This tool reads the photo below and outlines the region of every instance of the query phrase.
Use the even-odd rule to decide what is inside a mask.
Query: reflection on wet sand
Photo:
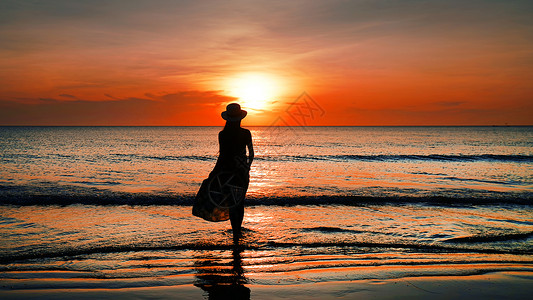
[[[194,285],[207,292],[209,299],[250,299],[250,289],[243,285],[248,282],[244,275],[244,271],[242,265],[241,253],[243,248],[239,246],[235,246],[232,251],[232,259],[228,261],[213,252],[204,253],[202,256],[196,257],[194,265],[196,270],[196,281]]]

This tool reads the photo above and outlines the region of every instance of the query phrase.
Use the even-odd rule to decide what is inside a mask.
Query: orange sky
[[[311,96],[321,113],[305,119],[308,125],[533,125],[533,5],[531,1],[334,1],[54,1],[30,2],[5,0],[0,5],[0,125],[223,125],[220,113],[227,103],[239,101],[250,112],[243,125],[277,125],[280,118],[291,126],[289,108],[304,91]],[[248,97],[260,97],[255,100],[239,99],[245,89]],[[251,73],[260,76],[255,81],[245,80]]]

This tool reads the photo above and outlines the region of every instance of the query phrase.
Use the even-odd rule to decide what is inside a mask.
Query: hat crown
[[[237,103],[232,103],[228,105],[227,104],[226,110],[228,114],[228,115],[233,116],[237,116],[241,114],[241,108],[239,104]]]

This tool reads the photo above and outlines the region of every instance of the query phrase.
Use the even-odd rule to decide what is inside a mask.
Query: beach
[[[238,293],[256,299],[311,299],[346,298],[390,299],[400,297],[439,298],[480,296],[496,299],[501,298],[518,299],[530,292],[533,275],[533,257],[531,253],[531,225],[521,225],[522,233],[518,233],[514,224],[531,223],[529,207],[507,208],[490,206],[477,209],[475,217],[470,214],[471,208],[418,205],[315,206],[249,206],[244,223],[244,235],[239,246],[233,245],[230,226],[226,222],[212,223],[192,217],[188,206],[96,206],[92,205],[2,207],[2,244],[0,280],[2,298],[25,298],[29,296],[57,298],[106,298],[117,297],[198,299]],[[502,222],[500,232],[493,231],[495,226],[475,235],[470,233],[489,221],[493,225]],[[450,223],[446,221],[463,217],[463,222]]]
[[[282,286],[266,286],[258,285],[250,286],[250,299],[528,299],[532,291],[531,284],[532,272],[515,272],[513,273],[495,273],[469,276],[408,278],[380,281],[372,281],[368,280],[345,283],[322,283]],[[2,299],[20,299],[24,298],[53,299],[61,298],[66,299],[200,299],[217,299],[216,296],[211,296],[191,285],[171,287],[116,289],[76,290],[67,289],[62,290],[1,291]],[[247,299],[236,297],[231,299]]]
[[[293,136],[265,127],[251,129],[257,146],[256,160],[252,166],[250,188],[246,197],[243,236],[237,246],[233,242],[230,222],[208,222],[193,216],[191,211],[195,193],[217,160],[216,135],[219,128],[208,127],[188,128],[41,127],[37,128],[3,128],[0,192],[0,293],[1,299],[56,298],[220,299],[230,294],[245,299],[466,299],[471,297],[490,299],[523,299],[532,292],[533,266],[532,154],[529,142],[532,132],[530,127],[502,128],[352,128],[330,127],[307,128]]]

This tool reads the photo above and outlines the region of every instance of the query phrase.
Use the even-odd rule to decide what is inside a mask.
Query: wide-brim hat
[[[240,105],[237,103],[232,103],[228,105],[227,104],[226,111],[222,112],[221,115],[224,120],[229,121],[239,121],[246,117],[247,113],[247,111],[241,109]]]

